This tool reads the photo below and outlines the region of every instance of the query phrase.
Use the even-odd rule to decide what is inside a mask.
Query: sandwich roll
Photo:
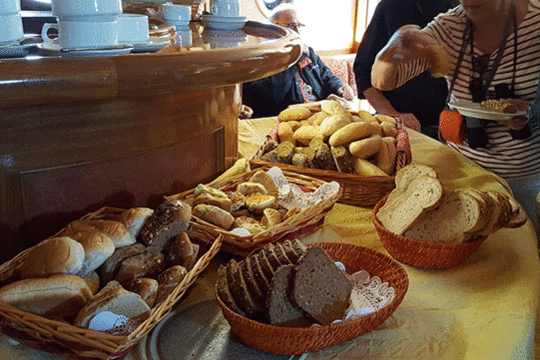
[[[362,159],[366,159],[376,154],[380,151],[383,146],[383,141],[381,135],[371,135],[370,137],[352,142],[350,143],[349,148],[349,152],[354,156]]]
[[[83,265],[85,259],[85,255],[83,245],[69,237],[65,236],[46,239],[29,250],[27,257],[23,261],[19,269],[21,279],[41,277],[48,277],[49,275],[62,273],[67,274],[74,274],[80,271]]]
[[[75,317],[81,309],[89,300],[92,296],[92,292],[85,281],[81,278],[75,275],[67,274],[55,274],[45,278],[34,278],[21,280],[7,285],[0,289],[0,301],[8,304],[23,311],[50,318],[68,318]]]
[[[311,111],[308,109],[304,107],[294,107],[292,108],[288,108],[282,111],[278,114],[278,120],[279,122],[283,122],[295,120],[297,121],[304,120],[308,119],[311,115]]]
[[[368,160],[356,157],[352,158],[353,167],[356,173],[360,175],[367,176],[389,176],[384,171],[374,164],[369,161]]]
[[[293,143],[293,144],[297,144],[293,137],[294,132],[292,128],[289,124],[288,122],[280,122],[278,126],[278,136],[280,140],[280,142],[289,141]]]
[[[321,103],[321,110],[331,115],[350,115],[347,109],[342,105],[338,102],[334,100],[323,100]]]
[[[115,248],[130,245],[136,242],[135,238],[128,230],[122,222],[113,220],[98,220],[86,219],[84,220],[77,220],[70,223],[66,226],[66,228],[62,234],[66,236],[80,232],[100,232],[108,236],[113,241]]]
[[[352,119],[351,115],[347,113],[346,115],[342,114],[338,115],[333,115],[324,119],[321,124],[320,127],[322,135],[326,138],[329,137],[337,131],[347,125],[351,123],[351,119]]]
[[[218,207],[213,205],[199,204],[193,208],[193,215],[205,221],[213,224],[217,226],[226,230],[230,229],[234,221],[234,217],[226,211]]]
[[[357,140],[365,138],[371,135],[373,130],[370,126],[368,122],[360,121],[362,122],[354,122],[347,125],[338,130],[330,136],[329,140],[329,144],[335,147],[343,145],[351,142]]]

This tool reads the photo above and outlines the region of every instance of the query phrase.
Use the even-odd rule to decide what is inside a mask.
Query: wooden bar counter
[[[171,45],[156,53],[85,57],[47,56],[29,56],[19,59],[0,59],[0,245],[2,249],[0,263],[9,259],[22,250],[56,233],[69,222],[103,206],[127,207],[144,206],[154,207],[161,202],[163,195],[177,193],[213,179],[237,160],[237,121],[241,106],[241,83],[272,75],[286,69],[298,59],[301,51],[298,37],[286,29],[249,21],[241,31],[244,37],[236,43],[212,43],[200,24],[190,24],[191,44]]]

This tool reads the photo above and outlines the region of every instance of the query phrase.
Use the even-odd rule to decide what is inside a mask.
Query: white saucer
[[[507,121],[517,116],[525,115],[526,111],[519,111],[515,113],[503,113],[488,109],[482,107],[479,103],[475,103],[468,101],[464,101],[460,100],[447,104],[451,107],[455,109],[462,115],[480,119],[498,121]]]
[[[176,27],[187,27],[189,25],[190,21],[191,20],[182,20],[178,21],[174,20],[164,20],[166,21],[170,24],[175,26]]]
[[[130,44],[127,44],[104,48],[88,48],[82,49],[72,48],[61,48],[57,43],[52,44],[43,42],[40,47],[42,55],[51,56],[79,57],[106,56],[113,56],[118,55],[129,54],[134,48],[134,46]]]
[[[143,43],[133,44],[133,48],[132,53],[146,53],[155,52],[167,46],[167,45],[171,44],[170,39],[166,38],[154,37],[150,37],[147,41]]]
[[[246,21],[247,21],[245,17],[232,18],[218,17],[211,15],[203,15],[201,19],[203,23],[203,25],[211,29],[220,30],[232,31],[241,29],[245,25]]]
[[[5,44],[0,44],[0,58],[19,58],[24,57],[30,54],[32,47],[37,47],[41,40],[37,38],[33,38],[27,37],[29,38],[22,38],[16,41]]]
[[[211,14],[203,14],[201,17],[202,20],[214,21],[223,22],[240,22],[244,21],[244,23],[247,19],[243,16],[233,17],[228,17],[218,16]]]

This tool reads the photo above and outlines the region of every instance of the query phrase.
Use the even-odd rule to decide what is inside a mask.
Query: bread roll
[[[72,234],[80,232],[100,232],[105,234],[113,241],[115,248],[130,245],[136,242],[135,238],[128,230],[124,224],[119,221],[111,220],[97,220],[87,219],[85,220],[77,220],[68,224],[62,235],[69,236]]]
[[[397,126],[397,121],[394,117],[387,115],[382,114],[378,114],[374,116],[374,118],[378,123],[389,122]]]
[[[322,135],[326,138],[329,137],[337,131],[347,125],[351,123],[351,118],[350,114],[345,115],[342,114],[338,115],[333,115],[324,119],[321,124],[320,127]]]
[[[277,186],[274,182],[272,178],[264,171],[262,170],[258,170],[250,177],[249,182],[257,183],[262,184],[267,191],[268,194],[274,196],[278,196],[279,190]]]
[[[193,215],[205,221],[213,224],[226,230],[230,229],[234,221],[234,217],[229,213],[222,209],[216,206],[212,205],[199,204],[193,208]]]
[[[156,277],[165,268],[165,260],[164,255],[160,252],[156,252],[149,248],[141,253],[130,257],[122,261],[114,279],[124,286],[137,278],[147,277],[152,278]]]
[[[200,204],[214,205],[230,213],[232,206],[232,202],[230,198],[225,198],[217,197],[207,193],[204,193],[197,196],[193,199],[193,206]]]
[[[83,246],[85,257],[82,268],[76,274],[83,277],[90,272],[93,271],[103,264],[105,260],[111,256],[115,250],[115,246],[112,240],[106,235],[100,232],[80,232],[71,234],[71,237]]]
[[[182,281],[188,272],[186,268],[180,265],[176,265],[164,271],[159,275],[157,279],[158,283],[158,289],[157,293],[156,304],[159,304],[167,298]]]
[[[263,216],[261,220],[261,225],[262,225],[267,228],[280,224],[282,221],[282,216],[280,212],[278,210],[270,208],[268,208],[263,210]]]
[[[397,130],[396,125],[388,121],[384,121],[380,123],[381,130],[382,128],[383,136],[385,137],[389,136],[390,137],[395,137],[397,134]]]
[[[319,126],[310,125],[306,125],[300,127],[294,132],[293,137],[296,141],[307,146],[311,140],[316,139],[323,139],[324,137]]]
[[[158,283],[157,279],[145,278],[139,278],[126,285],[126,290],[133,292],[139,295],[146,303],[151,309],[154,305],[157,297]]]
[[[367,160],[356,157],[353,157],[352,160],[353,167],[356,173],[360,175],[367,176],[388,176],[384,171],[374,164]]]
[[[312,126],[313,125],[319,126],[326,117],[330,116],[329,114],[323,111],[320,111],[313,115],[307,120],[311,121]]]
[[[352,142],[350,143],[349,148],[350,153],[354,156],[363,159],[369,158],[379,152],[383,146],[383,141],[381,135],[371,135],[370,137]]]
[[[168,268],[179,264],[189,270],[192,269],[196,262],[199,249],[199,245],[192,243],[186,232],[169,240],[165,245],[162,252],[165,257],[165,261]]]
[[[270,195],[255,194],[246,197],[246,206],[248,207],[249,211],[255,214],[260,214],[267,208],[274,206],[276,199],[275,197]]]
[[[34,278],[21,280],[7,285],[0,289],[0,301],[4,302],[17,308],[24,311],[49,318],[70,318],[76,316],[80,310],[89,300],[92,296],[92,292],[85,281],[81,278],[77,276],[69,274],[55,274],[45,278]]]
[[[282,111],[278,114],[278,121],[281,122],[295,120],[303,120],[307,119],[311,116],[311,112],[309,109],[301,107],[297,107],[295,108],[288,108]]]
[[[86,283],[90,289],[92,293],[92,294],[96,294],[99,290],[101,282],[100,278],[97,272],[96,271],[92,271],[90,272],[89,272],[85,275],[80,277],[86,282]]]
[[[264,185],[263,185],[259,183],[251,182],[247,181],[249,182],[243,182],[238,184],[236,188],[236,192],[245,196],[248,196],[254,194],[261,194],[265,195],[269,193],[268,192]]]
[[[350,115],[347,109],[342,105],[341,104],[334,100],[323,100],[321,103],[321,110],[329,114],[330,115]]]
[[[227,194],[220,190],[204,184],[199,184],[194,190],[194,196],[197,196],[204,193],[207,193],[213,196],[223,198],[227,198]]]
[[[126,227],[132,236],[135,238],[139,235],[140,230],[145,222],[153,213],[153,209],[145,207],[136,207],[125,210],[120,216],[119,221],[123,223]]]
[[[150,312],[150,308],[142,298],[138,294],[126,290],[115,281],[111,281],[98,293],[92,297],[80,311],[74,321],[74,325],[81,327],[87,328],[92,318],[99,313],[105,311],[109,311],[118,315],[123,315],[129,318],[143,318],[148,316]]]
[[[377,122],[377,120],[374,115],[373,115],[369,112],[365,110],[359,110],[358,113],[358,117],[367,122]]]
[[[27,257],[23,261],[19,269],[21,279],[41,277],[48,277],[49,275],[62,273],[67,274],[74,274],[80,271],[83,265],[85,257],[83,245],[74,240],[65,236],[46,239],[29,250]]]
[[[350,142],[368,137],[372,134],[372,129],[368,122],[353,122],[343,127],[330,136],[329,141],[330,146],[340,146]]]
[[[295,144],[295,139],[294,141],[293,134],[294,132],[292,128],[288,123],[289,122],[280,122],[278,126],[278,136],[281,142],[285,141],[289,141]]]
[[[99,273],[104,284],[114,279],[122,262],[129,257],[134,256],[141,253],[145,251],[145,246],[140,243],[136,243],[129,246],[117,248],[114,252],[98,269],[98,273]]]

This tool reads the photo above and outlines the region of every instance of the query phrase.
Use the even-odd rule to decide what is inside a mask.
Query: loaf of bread
[[[0,301],[24,311],[49,318],[60,318],[67,319],[75,317],[86,304],[92,296],[92,292],[85,281],[81,278],[75,275],[67,274],[55,274],[42,278],[33,278],[17,281],[0,288]]]
[[[48,277],[49,275],[62,273],[67,274],[74,274],[80,271],[84,263],[85,255],[83,246],[78,242],[67,236],[48,238],[31,248],[19,268],[20,277],[23,279],[41,277]]]

